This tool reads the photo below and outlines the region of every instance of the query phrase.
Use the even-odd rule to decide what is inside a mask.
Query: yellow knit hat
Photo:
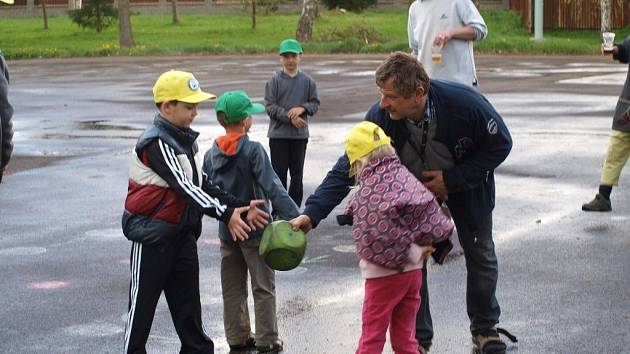
[[[391,144],[391,139],[377,124],[367,121],[363,121],[354,126],[347,136],[344,143],[345,150],[351,165],[360,158],[367,155],[375,149],[383,145]]]

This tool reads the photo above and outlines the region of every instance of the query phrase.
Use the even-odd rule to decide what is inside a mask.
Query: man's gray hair
[[[377,69],[375,75],[376,83],[379,87],[383,87],[387,81],[393,78],[394,89],[405,98],[407,98],[414,94],[419,87],[423,88],[425,94],[428,93],[430,80],[421,63],[418,62],[416,58],[406,53],[400,52],[395,52],[388,57]]]

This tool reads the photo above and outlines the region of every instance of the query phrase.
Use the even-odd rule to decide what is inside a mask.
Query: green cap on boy
[[[236,91],[228,91],[226,92],[218,98],[215,108],[215,112],[223,112],[225,115],[225,124],[231,124],[239,122],[254,114],[265,112],[265,107],[261,104],[252,102],[248,95],[242,90]]]
[[[303,50],[301,45],[297,40],[293,39],[288,39],[283,41],[282,41],[279,48],[279,54],[281,55],[287,53],[302,54]]]

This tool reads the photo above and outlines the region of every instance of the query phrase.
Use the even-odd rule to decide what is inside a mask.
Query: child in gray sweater
[[[270,119],[268,133],[271,162],[276,173],[286,190],[287,187],[287,172],[290,172],[290,183],[288,193],[295,203],[300,207],[303,196],[303,172],[306,148],[309,136],[308,123],[308,117],[313,115],[317,112],[320,103],[315,82],[311,77],[300,70],[299,66],[303,51],[299,42],[293,39],[288,39],[281,42],[279,50],[280,58],[283,68],[277,71],[266,84],[265,91],[266,111]]]

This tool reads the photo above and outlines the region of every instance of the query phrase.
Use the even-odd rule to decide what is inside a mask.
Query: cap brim
[[[264,105],[257,103],[252,103],[252,107],[250,111],[248,112],[250,115],[259,113],[263,113],[266,110]]]
[[[301,51],[291,50],[287,50],[279,53],[281,54],[279,55],[288,54],[286,53],[297,54],[302,54],[302,52]]]
[[[0,2],[2,2],[8,4],[14,4],[14,0],[0,0]]]
[[[199,103],[206,100],[212,99],[216,99],[216,95],[215,95],[201,91],[192,95],[182,98],[181,98],[177,100],[182,102],[189,103]]]

